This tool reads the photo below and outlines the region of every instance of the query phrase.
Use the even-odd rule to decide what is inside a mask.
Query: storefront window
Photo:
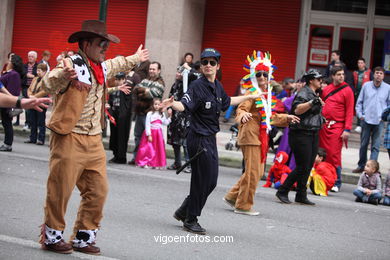
[[[312,10],[322,11],[339,12],[351,13],[366,14],[367,12],[368,0],[312,0]],[[383,2],[389,1],[387,0],[383,0]]]
[[[375,13],[377,15],[390,16],[390,1],[388,0],[376,0],[376,4]]]

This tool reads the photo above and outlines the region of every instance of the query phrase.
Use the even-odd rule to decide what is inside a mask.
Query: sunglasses
[[[205,66],[209,64],[214,67],[215,66],[217,65],[217,62],[213,60],[202,60],[201,63],[204,67]]]
[[[256,77],[261,77],[262,75],[266,78],[268,78],[268,73],[266,72],[261,71],[256,73]]]
[[[107,40],[103,40],[99,43],[99,47],[103,48],[104,50],[104,48],[108,48],[109,44],[109,41]]]

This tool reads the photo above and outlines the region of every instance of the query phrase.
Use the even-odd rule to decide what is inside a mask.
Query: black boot
[[[182,221],[184,224],[184,222],[186,218],[188,205],[189,199],[189,197],[186,197],[182,204],[175,212],[173,216],[173,217],[179,221]]]
[[[295,202],[303,204],[308,205],[314,206],[316,204],[307,199],[307,193],[305,192],[298,192],[296,193]]]
[[[184,222],[183,229],[189,232],[201,235],[205,235],[206,234],[206,230],[199,225],[201,224],[199,224],[196,216],[190,216],[192,215],[188,216],[187,217]]]
[[[289,190],[287,188],[282,185],[283,186],[280,186],[276,194],[276,196],[281,202],[286,204],[290,204],[291,202],[288,197]]]

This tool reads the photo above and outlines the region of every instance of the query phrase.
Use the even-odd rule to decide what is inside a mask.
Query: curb
[[[219,166],[242,169],[242,160],[236,158],[220,155],[219,158]],[[344,168],[342,175],[342,182],[355,185],[357,184],[360,176],[360,174],[356,174],[352,173],[352,169]],[[28,137],[30,132],[31,131],[25,131],[19,126],[14,126],[14,135],[24,137]],[[166,157],[170,159],[174,159],[174,154],[173,149],[169,144],[166,148]],[[129,143],[127,152],[131,154],[134,148],[134,143]],[[103,139],[103,143],[105,150],[108,150],[109,144],[108,140]],[[46,143],[48,143],[50,129],[46,133]],[[266,165],[266,173],[271,165],[270,166],[268,162]],[[0,127],[0,133],[4,133],[2,125]],[[266,174],[265,173],[262,180],[266,180],[265,179]]]

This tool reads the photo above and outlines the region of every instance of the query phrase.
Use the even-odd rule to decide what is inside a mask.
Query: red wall
[[[241,78],[245,75],[245,71],[241,68],[247,55],[256,50],[269,51],[275,64],[278,68],[274,74],[275,80],[280,81],[285,77],[294,77],[297,51],[301,0],[284,1],[234,0],[208,0],[206,4],[203,39],[203,48],[208,47],[213,47],[219,50],[222,55],[221,63],[222,75],[222,82],[226,91],[229,95],[233,94]]]
[[[38,51],[38,60],[40,60],[43,51],[47,49],[53,54],[50,60],[51,67],[56,64],[56,57],[64,50],[78,50],[77,44],[71,44],[67,43],[68,36],[74,32],[81,30],[81,21],[91,19],[99,19],[100,0],[72,0],[58,1],[36,0],[17,0],[15,8],[13,41],[12,46],[12,51],[21,56],[26,63],[28,51],[33,50]],[[129,55],[134,53],[139,45],[145,41],[147,10],[148,0],[108,0],[107,23],[107,31],[111,34],[118,36],[122,41],[118,44],[111,44],[107,53],[108,58],[114,57],[119,54],[125,55]]]

